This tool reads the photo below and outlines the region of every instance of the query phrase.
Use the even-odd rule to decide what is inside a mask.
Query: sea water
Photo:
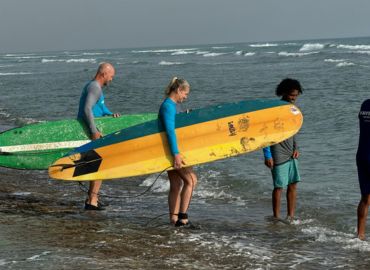
[[[370,97],[370,38],[338,39],[178,46],[126,49],[111,49],[26,53],[0,53],[0,131],[34,122],[76,117],[79,99],[84,84],[93,77],[99,62],[109,61],[116,67],[116,75],[111,85],[105,90],[106,104],[112,111],[123,114],[156,112],[164,98],[164,89],[173,76],[184,77],[191,85],[191,93],[185,107],[191,109],[222,103],[253,99],[277,98],[274,93],[276,85],[286,77],[298,79],[304,90],[297,103],[304,115],[304,123],[299,135],[301,181],[298,185],[296,220],[291,224],[273,220],[271,202],[272,181],[270,171],[266,168],[261,151],[194,167],[199,179],[188,213],[197,230],[177,229],[168,224],[167,196],[169,185],[166,174],[160,174],[103,182],[101,200],[109,205],[104,212],[85,212],[82,205],[86,195],[83,188],[76,183],[51,180],[46,171],[31,171],[0,168],[0,269],[370,269],[370,242],[356,240],[356,210],[360,195],[355,162],[355,156],[358,140],[358,111],[363,100]],[[286,216],[285,194],[282,198],[282,219]]]

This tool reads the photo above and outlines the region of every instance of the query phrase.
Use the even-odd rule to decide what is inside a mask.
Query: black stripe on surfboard
[[[73,161],[75,164],[75,169],[73,174],[73,178],[78,176],[96,172],[99,170],[100,165],[102,161],[102,157],[97,153],[93,150],[83,153],[81,153],[81,158],[78,160]]]
[[[102,161],[102,157],[97,153],[93,150],[89,150],[91,151],[81,153],[81,158],[78,160],[73,160],[73,164],[59,164],[49,166],[51,167],[61,167],[61,172],[62,170],[75,168],[73,175],[73,177],[96,172],[99,170],[100,165]]]

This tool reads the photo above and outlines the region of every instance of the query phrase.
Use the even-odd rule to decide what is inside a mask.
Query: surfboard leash
[[[121,196],[107,195],[96,193],[91,193],[98,196],[109,198],[122,199],[127,199],[136,198],[142,196],[151,190],[151,189],[155,184],[161,175],[170,168],[173,166],[169,166],[160,172],[159,174],[150,186],[144,191],[136,195],[130,196]],[[89,194],[88,189],[81,181],[78,181],[79,187],[82,191],[88,194]]]
[[[109,198],[122,199],[127,199],[136,198],[144,195],[151,190],[151,189],[155,184],[161,175],[170,168],[173,166],[169,166],[160,172],[156,178],[153,182],[145,191],[133,196],[119,196],[107,195],[96,193],[92,193],[98,196]],[[185,212],[187,212],[190,206],[194,190],[194,180],[190,172],[187,171],[186,174],[188,174],[190,177],[192,181],[192,187],[191,196],[189,202],[189,203]],[[168,213],[164,213],[156,216],[150,219],[144,226],[146,227],[155,220],[163,216],[168,215]],[[80,189],[81,190],[87,194],[89,194],[88,189],[81,181],[77,181]],[[152,227],[157,228],[165,225],[169,225],[166,223],[165,223],[157,225]]]

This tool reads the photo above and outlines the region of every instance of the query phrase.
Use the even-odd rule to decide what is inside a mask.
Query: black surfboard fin
[[[51,167],[61,167],[61,171],[65,170],[66,169],[70,169],[75,168],[73,175],[73,177],[82,175],[95,172],[99,169],[102,160],[101,156],[94,151],[95,150],[90,150],[90,151],[83,153],[81,153],[81,157],[77,160],[73,160],[73,164],[59,164],[48,166]]]
[[[82,153],[81,154],[81,158],[78,160],[74,161],[75,165],[75,169],[73,175],[73,177],[96,172],[99,170],[100,165],[102,161],[102,157],[96,152],[94,150],[90,150],[90,151]]]

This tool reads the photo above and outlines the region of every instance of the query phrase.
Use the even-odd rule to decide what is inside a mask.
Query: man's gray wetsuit
[[[79,105],[79,109],[77,119],[83,119],[86,123],[91,133],[92,134],[98,132],[98,130],[95,124],[94,117],[100,117],[108,115],[113,115],[113,113],[108,109],[104,103],[104,97],[102,89],[98,82],[94,80],[88,82],[83,89]]]

